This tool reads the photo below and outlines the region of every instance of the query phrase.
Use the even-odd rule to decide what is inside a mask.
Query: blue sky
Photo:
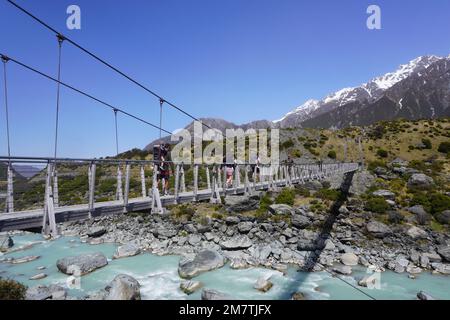
[[[425,54],[450,55],[450,2],[442,0],[422,1],[414,0],[383,1],[347,0],[338,1],[260,0],[113,0],[15,0],[20,4],[71,38],[134,77],[171,101],[199,117],[219,117],[238,123],[259,119],[277,119],[310,98],[320,98],[335,90],[363,83],[374,77],[396,69],[399,65]],[[48,156],[52,154],[55,106],[56,85],[9,63],[9,88],[12,155]],[[154,123],[159,121],[157,100],[67,43],[63,47],[62,80]],[[113,112],[66,89],[61,90],[61,121],[59,155],[66,157],[90,157],[115,154]],[[0,51],[52,75],[56,75],[57,44],[55,36],[6,2],[0,0]],[[120,151],[143,146],[158,136],[158,131],[133,120],[119,117]],[[367,30],[366,25],[366,9],[371,4],[380,5],[382,12],[382,30]],[[80,5],[82,13],[82,30],[66,29],[66,8],[71,4]],[[173,110],[167,110],[164,115],[164,127],[170,131],[185,126],[191,119]],[[1,91],[0,154],[6,154],[5,122],[3,96]]]

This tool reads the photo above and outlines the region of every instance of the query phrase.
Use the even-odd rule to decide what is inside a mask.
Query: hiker
[[[162,183],[162,191],[163,195],[168,195],[169,185],[169,180],[171,173],[171,165],[169,149],[171,147],[167,144],[161,144],[160,148],[159,149],[159,170],[157,178],[157,184],[159,188],[160,180]]]
[[[256,157],[253,157],[250,162],[251,162],[251,167],[250,165],[252,175],[255,183],[256,182],[257,182],[260,171],[260,160],[259,153],[258,154],[257,152]]]
[[[236,160],[234,158],[233,163],[227,163],[227,159],[225,155],[223,158],[223,161],[222,168],[225,168],[226,180],[226,184],[227,188],[231,188],[233,185],[233,176],[236,164]]]

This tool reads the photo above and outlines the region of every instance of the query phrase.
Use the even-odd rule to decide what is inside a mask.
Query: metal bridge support
[[[125,180],[125,190],[123,204],[123,211],[125,214],[128,210],[129,196],[130,176],[130,164],[128,163],[126,163]]]
[[[162,205],[159,191],[157,179],[158,167],[159,166],[155,165],[153,170],[152,187],[152,191],[151,212],[154,213],[163,214],[164,211]]]
[[[251,167],[247,165],[245,168],[244,179],[244,193],[245,195],[249,195],[253,193],[252,190],[249,179],[249,175],[248,174],[251,169]]]
[[[96,169],[96,165],[95,163],[91,163],[88,173],[89,185],[89,219],[93,218],[92,217],[92,214],[94,210],[95,206],[95,187]]]
[[[180,165],[177,164],[176,166],[175,173],[175,182],[174,197],[174,201],[176,205],[178,202],[179,193],[180,183]]]
[[[207,185],[207,189],[210,190],[211,188],[211,182],[210,175],[210,171],[208,166],[206,166],[206,175]]]
[[[185,193],[186,191],[185,178],[185,174],[184,165],[183,162],[180,166],[180,189],[182,193]]]
[[[197,202],[198,198],[198,182],[199,172],[199,168],[198,164],[195,164],[193,170],[194,181],[193,198],[193,202]]]
[[[141,186],[142,196],[144,199],[147,195],[146,184],[145,176],[145,172],[144,165],[142,165],[140,166],[140,170]]]
[[[220,204],[221,202],[221,198],[218,186],[218,184],[220,181],[220,172],[221,170],[215,166],[214,166],[213,170],[212,187],[210,201],[210,203],[216,204]]]
[[[42,231],[44,235],[49,235],[54,238],[58,235],[56,223],[54,202],[53,195],[52,185],[53,167],[51,163],[48,163],[47,169],[46,184],[45,189],[44,212],[43,218]]]
[[[55,208],[59,207],[59,197],[58,180],[58,176],[57,172],[56,163],[54,166],[52,176],[53,174],[53,194],[54,204]]]
[[[116,200],[123,201],[122,183],[122,172],[119,164],[117,171],[117,178],[116,195]]]
[[[6,213],[10,213],[14,212],[14,205],[13,186],[13,172],[12,165],[13,164],[9,163],[7,169],[7,186],[6,205]]]

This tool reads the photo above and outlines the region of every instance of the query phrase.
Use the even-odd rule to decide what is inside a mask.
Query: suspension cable
[[[65,37],[65,40],[73,45],[93,58],[122,76],[160,100],[164,100],[168,105],[189,117],[196,121],[200,121],[200,120],[176,105],[168,101],[161,96],[139,82],[104,60],[95,54],[88,50],[69,38]],[[18,9],[48,29],[57,35],[61,35],[61,33],[22,7],[17,4],[14,1],[6,0],[11,4]],[[201,122],[203,126],[212,129],[211,127]]]
[[[114,109],[113,112],[114,110],[115,127],[115,135],[116,151],[116,156],[120,155],[119,154],[118,137],[118,128],[117,115],[118,109]]]
[[[162,99],[160,99],[160,120],[159,125],[161,129],[162,126],[162,116],[163,108],[164,100]],[[159,135],[159,139],[163,138],[162,137],[162,133],[160,129]]]
[[[38,70],[19,61],[15,59],[6,56],[0,53],[0,57],[5,58],[19,65],[28,70],[38,74],[48,79],[61,84],[61,85],[93,100],[114,110],[115,108],[119,112],[154,128],[159,130],[160,128],[164,132],[170,135],[171,132],[162,128],[143,119],[125,111],[114,106],[81,90],[74,87],[61,81],[59,81],[53,77]]]
[[[57,36],[58,44],[58,58],[57,87],[57,91],[56,110],[55,131],[54,151],[54,155],[55,161],[57,157],[58,135],[59,119],[60,97],[61,72],[61,62],[62,48],[62,44],[64,40],[64,38],[61,34]]]
[[[7,79],[7,63],[10,59],[6,56],[1,55],[1,57],[3,64],[4,68],[4,89],[5,101],[6,121],[7,137],[8,157],[12,156],[11,155],[10,148],[10,140],[9,123],[9,119],[8,100]]]

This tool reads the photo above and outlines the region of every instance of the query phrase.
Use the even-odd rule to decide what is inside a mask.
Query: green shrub
[[[22,284],[18,282],[13,280],[0,278],[0,301],[3,300],[25,300],[26,295],[27,287]]]
[[[309,190],[306,188],[300,186],[296,186],[296,190],[295,188],[297,194],[304,197],[309,197],[310,195],[310,190]]]
[[[332,150],[331,149],[328,153],[328,157],[332,159],[336,159],[337,155],[336,156],[336,151]]]
[[[334,201],[338,200],[341,195],[341,192],[337,190],[323,188],[316,192],[315,196],[321,199]]]
[[[434,193],[430,196],[431,212],[434,216],[435,215],[450,209],[450,197],[446,195],[439,193]]]
[[[273,204],[273,202],[269,195],[267,194],[265,194],[261,197],[260,202],[259,211],[262,212],[266,212],[268,210],[269,206]]]
[[[294,146],[294,141],[291,139],[289,139],[287,140],[281,144],[281,149],[286,149],[290,148]]]
[[[381,167],[385,168],[387,167],[385,162],[380,160],[375,160],[377,161],[373,161],[369,162],[368,166],[368,170],[370,171],[374,171],[377,167]]]
[[[283,188],[281,192],[278,195],[275,200],[275,203],[280,204],[294,205],[295,194],[295,190],[290,188]]]
[[[432,144],[430,140],[428,139],[423,138],[422,140],[423,146],[424,144],[424,149],[432,149]]]
[[[450,153],[450,141],[445,141],[447,142],[443,142],[439,145],[438,150],[439,152],[447,154]]]
[[[389,205],[383,197],[370,197],[366,200],[364,208],[369,211],[377,213],[385,213],[390,207]]]
[[[378,149],[376,154],[381,158],[387,158],[388,156],[388,151],[387,151],[383,149]]]

